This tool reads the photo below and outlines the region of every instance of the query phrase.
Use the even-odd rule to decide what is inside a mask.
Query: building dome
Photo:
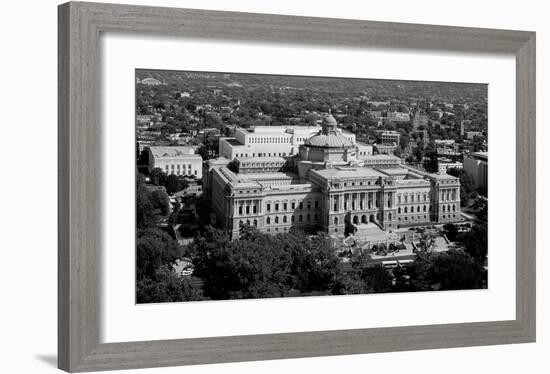
[[[336,148],[349,147],[353,146],[352,142],[347,138],[341,134],[329,134],[327,135],[323,134],[319,134],[312,137],[305,142],[306,146],[318,147],[331,148]]]
[[[306,146],[329,148],[339,148],[352,147],[353,145],[352,141],[340,133],[337,129],[337,122],[334,117],[330,113],[324,117],[322,127],[322,132],[308,139],[305,143]]]

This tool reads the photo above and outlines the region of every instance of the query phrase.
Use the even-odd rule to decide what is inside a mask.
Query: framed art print
[[[484,345],[531,342],[535,340],[535,34],[529,32],[103,4],[72,2],[59,6],[59,368],[71,372]]]

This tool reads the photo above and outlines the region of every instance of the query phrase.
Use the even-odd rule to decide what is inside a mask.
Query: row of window
[[[304,203],[304,202],[295,203],[297,202],[286,203],[288,202],[281,203],[275,202],[277,203],[267,202],[266,205],[266,211],[271,213],[272,209],[276,212],[281,210],[283,211],[287,211],[289,207],[292,211],[296,210],[296,206],[298,206],[298,209],[303,210],[305,205],[308,210],[312,209],[312,201],[308,200]],[[314,200],[313,205],[314,209],[319,209],[319,200]]]
[[[414,213],[415,211],[415,207],[413,206],[411,207],[403,207],[403,213]],[[422,208],[423,213],[427,211],[427,206],[425,205],[423,206],[416,206],[416,212],[420,212]],[[401,214],[402,210],[401,207],[398,207],[398,214]],[[429,211],[431,212],[431,207],[430,205]]]
[[[404,203],[408,203],[410,199],[411,203],[415,202],[415,194],[413,193],[403,193],[401,194],[397,194],[397,200],[398,204],[402,204],[402,195]],[[416,193],[416,200],[417,202],[421,202],[421,197],[424,202],[428,201],[428,197],[429,197],[428,193],[424,193],[421,195],[420,193]]]
[[[185,175],[197,175],[197,170],[192,171],[192,167],[189,163],[189,165],[183,164],[173,164],[169,165],[165,165],[165,170],[166,174]]]
[[[291,143],[291,139],[290,137],[286,138],[258,138],[253,137],[249,138],[249,143],[264,144],[282,144],[284,143],[289,144]]]
[[[292,155],[290,153],[282,152],[265,152],[263,153],[252,153],[251,152],[250,157],[277,157],[275,156],[283,157]],[[234,156],[237,157],[249,157],[249,153],[238,153]]]
[[[451,206],[452,208],[453,213],[456,209],[456,205],[453,204],[452,206],[450,205],[445,206],[444,204],[442,207],[442,211],[445,212],[450,212],[451,210]]]
[[[295,217],[294,215],[288,216],[283,215],[282,217],[277,216],[273,217],[273,221],[270,216],[266,218],[266,223],[267,225],[272,224],[272,221],[274,224],[287,223],[294,223],[297,218],[298,223],[299,222],[304,222],[304,218],[306,222],[310,222],[312,219],[312,215],[308,213],[308,214],[304,216],[304,215],[300,214]],[[316,212],[313,217],[313,220],[316,221],[318,220],[318,215]]]
[[[343,205],[343,210],[348,210],[348,207],[351,207],[351,210],[373,209],[373,202],[371,201],[366,204],[362,201],[359,202],[359,204],[355,204],[355,201],[352,201],[350,205],[346,200]],[[339,209],[338,202],[335,202],[333,207],[333,211],[339,211]],[[378,208],[379,207],[378,200],[375,200],[374,208]],[[390,206],[388,201],[388,207]]]
[[[245,205],[247,206],[240,205],[238,208],[238,214],[241,215],[245,214],[246,215],[253,214],[257,214],[257,206],[255,205]]]

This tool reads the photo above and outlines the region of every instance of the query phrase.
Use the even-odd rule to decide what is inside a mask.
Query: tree
[[[196,238],[195,242],[190,247],[190,252],[195,254],[193,261],[195,268],[194,274],[204,281],[204,294],[213,299],[255,298],[266,297],[279,297],[293,294],[297,291],[304,293],[319,291],[327,293],[339,293],[340,262],[333,249],[329,238],[325,234],[309,236],[297,230],[274,236],[262,233],[248,225],[241,225],[240,238],[231,242],[223,231],[210,228]]]
[[[451,223],[448,223],[444,225],[443,228],[445,231],[447,238],[451,241],[455,241],[457,237],[458,231],[458,229],[456,225]]]
[[[473,226],[469,232],[462,234],[462,240],[465,246],[465,252],[467,253],[474,259],[479,263],[483,264],[486,259],[488,251],[488,241],[487,224],[479,224]]]
[[[410,141],[409,136],[404,134],[401,134],[399,144],[402,150],[406,150],[404,149],[409,145]]]
[[[448,252],[438,253],[433,257],[431,266],[428,273],[429,278],[432,284],[438,284],[440,290],[450,290],[473,289],[482,288],[486,287],[486,273],[482,267],[474,261],[470,255],[461,251],[453,250],[449,250]]]
[[[168,195],[162,190],[158,189],[152,191],[150,200],[151,200],[153,207],[157,209],[160,209],[162,215],[167,215],[169,212],[170,208],[170,204]]]
[[[136,295],[137,303],[153,303],[170,302],[193,301],[204,300],[201,290],[192,285],[189,280],[178,275],[172,270],[165,266],[161,266],[155,273],[154,277],[145,277],[137,281],[136,288]]]
[[[188,183],[185,179],[176,175],[172,174],[167,177],[165,184],[166,189],[167,193],[171,195],[175,193],[183,190],[187,188],[189,184]]]
[[[379,293],[380,292],[387,292],[391,290],[393,277],[381,264],[377,264],[372,266],[369,266],[363,269],[361,276],[362,280],[366,283],[366,288],[371,292]]]
[[[164,186],[166,182],[167,176],[164,171],[160,168],[154,168],[151,172],[150,176],[150,180],[151,184],[159,186]]]
[[[472,177],[465,170],[456,168],[452,168],[447,170],[448,174],[453,176],[459,178],[460,184],[460,190],[461,206],[466,206],[470,203],[471,199],[472,192],[474,191],[474,181]]]
[[[157,229],[148,229],[144,230],[138,230],[136,241],[136,278],[139,280],[146,277],[154,278],[156,272],[161,266],[166,265],[172,266],[177,258],[181,257],[182,251],[175,240],[170,237],[167,233]]]
[[[425,156],[424,167],[427,171],[431,173],[434,173],[438,172],[439,168],[437,153],[437,151],[432,149],[430,149],[425,152]]]
[[[139,228],[144,228],[148,227],[152,224],[152,220],[154,208],[150,198],[150,194],[146,191],[142,190],[138,190],[136,193],[136,226]]]

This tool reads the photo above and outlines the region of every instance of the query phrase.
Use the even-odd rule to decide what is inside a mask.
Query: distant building
[[[150,86],[156,86],[163,85],[163,82],[160,81],[154,78],[146,78],[137,82],[139,83]]]
[[[387,117],[387,119],[393,122],[406,122],[410,121],[410,115],[407,113],[399,112],[396,111],[392,112],[388,112]]]
[[[385,145],[399,145],[400,133],[396,131],[385,131],[381,133],[381,143]]]
[[[439,162],[438,164],[439,172],[440,174],[447,173],[449,169],[463,169],[463,163],[461,162]]]
[[[455,140],[453,139],[438,139],[434,140],[434,142],[436,145],[448,146],[451,146],[455,144]]]
[[[374,148],[378,154],[382,154],[386,155],[389,154],[393,154],[398,145],[394,144],[390,145],[386,144],[374,144]]]
[[[367,101],[367,105],[368,104],[372,105],[376,107],[383,105],[384,106],[388,106],[390,105],[390,101],[389,100],[387,101]]]
[[[220,156],[231,160],[238,157],[284,157],[297,155],[299,146],[305,143],[310,138],[320,132],[321,126],[257,126],[250,129],[236,128],[234,137],[228,138],[221,138],[219,144],[219,152]],[[342,132],[338,130],[344,136],[355,144],[355,134]]]
[[[473,153],[464,155],[464,170],[473,178],[474,182],[476,188],[487,188],[488,170],[488,152],[475,152]]]
[[[472,140],[476,137],[481,136],[483,136],[483,133],[479,131],[467,131],[466,133],[466,137],[468,140]]]
[[[195,153],[196,147],[182,146],[150,146],[143,149],[147,153],[149,173],[153,168],[161,168],[167,175],[174,174],[180,176],[193,176],[197,178],[202,178],[202,157]]]
[[[374,146],[360,143],[357,143],[357,158],[359,159],[363,159],[367,157],[368,156],[372,156],[373,154],[373,147]]]
[[[413,118],[413,128],[416,129],[421,126],[427,127],[428,126],[429,116],[425,114],[421,114],[420,111],[416,111],[416,112]]]

